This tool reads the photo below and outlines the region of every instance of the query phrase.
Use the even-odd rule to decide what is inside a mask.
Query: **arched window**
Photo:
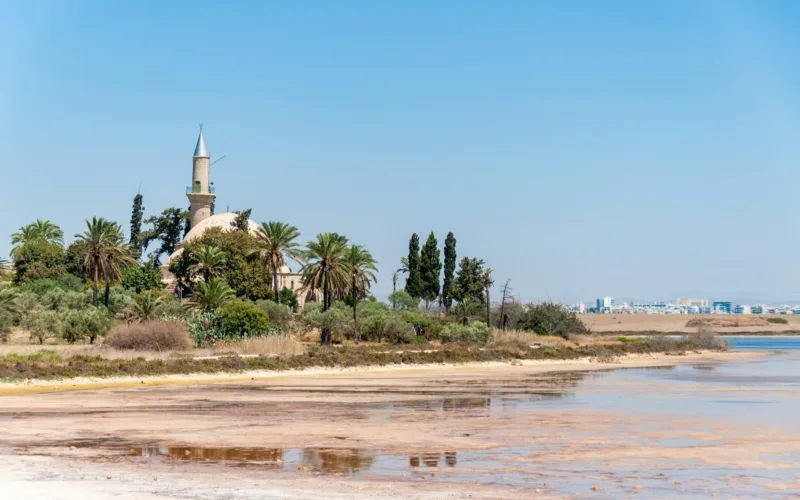
[[[196,193],[200,193],[201,191],[201,182],[199,181],[195,181],[194,188],[194,192]]]

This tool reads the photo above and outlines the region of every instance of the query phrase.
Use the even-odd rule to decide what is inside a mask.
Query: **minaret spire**
[[[195,150],[193,156],[196,157],[203,157],[208,158],[209,156],[207,148],[205,143],[202,129],[204,128],[200,123],[200,131]]]

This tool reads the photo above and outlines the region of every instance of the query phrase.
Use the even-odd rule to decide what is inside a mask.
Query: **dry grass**
[[[158,352],[171,351],[186,351],[193,348],[193,343],[186,328],[182,323],[173,321],[151,321],[137,324],[115,326],[105,337],[104,344],[116,349],[125,350],[154,351]]]
[[[296,355],[305,354],[307,350],[305,345],[290,335],[273,335],[271,336],[254,337],[241,341],[230,341],[218,342],[213,349],[213,354],[230,353],[234,353],[242,355]]]
[[[517,330],[494,330],[491,335],[490,342],[497,344],[504,343],[515,343],[520,342],[528,345],[555,346],[564,345],[567,341],[561,337],[555,336],[551,336],[537,335],[529,331]]]
[[[686,327],[755,327],[766,327],[770,325],[768,318],[760,316],[728,316],[724,317],[709,317],[693,318],[686,323]]]

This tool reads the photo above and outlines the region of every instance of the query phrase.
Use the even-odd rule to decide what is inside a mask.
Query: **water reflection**
[[[368,470],[372,465],[375,458],[374,453],[363,450],[355,449],[311,449],[303,449],[302,462],[304,466],[320,470],[326,473],[341,474],[346,474],[351,475],[360,471]]]
[[[283,462],[283,450],[278,448],[242,448],[238,447],[224,448],[190,447],[180,446],[152,446],[130,448],[130,454],[134,456],[153,457],[165,457],[173,460],[194,461],[225,461],[257,463],[279,467]]]
[[[442,457],[442,453],[428,453],[418,456],[409,456],[409,465],[413,468],[418,468],[422,465],[429,467],[438,467]],[[457,452],[444,452],[444,463],[449,467],[455,467],[457,464]]]

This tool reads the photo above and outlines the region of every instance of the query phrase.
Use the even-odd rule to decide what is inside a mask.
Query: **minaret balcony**
[[[197,185],[193,186],[187,186],[186,189],[186,194],[201,193],[202,193],[202,189],[200,185]],[[213,186],[209,186],[208,191],[208,192],[204,194],[215,194],[215,187]]]

